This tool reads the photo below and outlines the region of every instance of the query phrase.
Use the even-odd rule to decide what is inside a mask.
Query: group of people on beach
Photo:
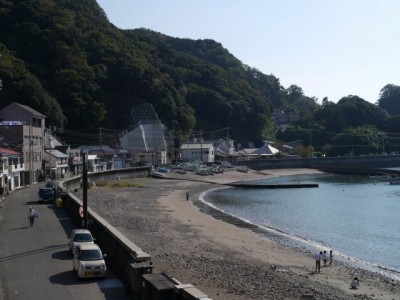
[[[317,252],[314,256],[316,264],[315,271],[315,273],[320,273],[321,261],[322,260],[324,264],[324,267],[333,265],[332,264],[333,258],[333,252],[334,251],[330,250],[329,255],[329,257],[328,256],[327,251],[323,251]],[[356,277],[354,277],[350,284],[351,289],[358,289],[359,285],[359,279]],[[328,259],[329,259],[329,263],[328,264]]]
[[[321,261],[323,259],[324,267],[329,266],[331,266],[333,259],[333,252],[334,251],[330,250],[329,255],[329,265],[328,262],[328,255],[326,250],[322,252],[322,251],[316,253],[314,257],[315,258],[316,266],[315,273],[320,273]]]

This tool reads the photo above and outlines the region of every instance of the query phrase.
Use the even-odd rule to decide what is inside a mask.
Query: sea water
[[[202,199],[209,204],[226,213],[254,224],[262,228],[275,231],[292,241],[294,246],[305,247],[312,251],[333,250],[335,259],[354,264],[359,267],[380,273],[393,279],[400,280],[400,185],[391,185],[386,181],[382,181],[364,176],[348,176],[328,174],[315,174],[311,175],[299,175],[251,181],[260,184],[281,184],[318,183],[318,188],[255,189],[243,188],[226,188],[213,190],[203,194]]]

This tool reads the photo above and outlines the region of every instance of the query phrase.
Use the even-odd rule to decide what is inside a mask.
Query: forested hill
[[[110,23],[101,7],[93,0],[0,0],[0,77],[3,82],[3,90],[0,94],[1,108],[11,102],[26,104],[47,115],[47,124],[70,129],[103,127],[114,129],[124,129],[131,124],[130,116],[131,108],[145,102],[152,103],[164,125],[185,136],[194,129],[206,131],[228,127],[238,129],[231,132],[239,139],[258,141],[271,135],[272,130],[270,114],[274,106],[294,110],[300,107],[303,114],[315,109],[316,104],[314,100],[303,95],[291,100],[286,90],[280,85],[279,79],[271,75],[266,75],[245,65],[220,44],[212,40],[194,40],[173,38],[147,29],[121,30]]]

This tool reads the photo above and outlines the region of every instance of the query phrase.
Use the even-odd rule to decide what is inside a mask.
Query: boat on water
[[[389,184],[392,185],[400,185],[400,179],[393,179],[389,181]]]

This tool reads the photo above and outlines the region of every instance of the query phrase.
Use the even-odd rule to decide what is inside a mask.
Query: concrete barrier
[[[89,228],[101,249],[107,255],[106,260],[108,266],[121,281],[132,298],[136,300],[212,300],[203,293],[194,288],[190,288],[189,285],[183,285],[178,281],[163,274],[153,274],[153,265],[151,261],[151,256],[144,251],[138,246],[128,239],[99,215],[88,207]],[[80,228],[83,226],[79,210],[83,205],[82,201],[71,192],[81,187],[81,176],[78,177],[70,178],[60,183],[60,197],[62,201],[62,208],[65,210],[76,227]],[[143,168],[137,168],[102,172],[89,174],[88,181],[101,181],[119,178],[147,177],[150,172],[150,168],[147,167]]]

